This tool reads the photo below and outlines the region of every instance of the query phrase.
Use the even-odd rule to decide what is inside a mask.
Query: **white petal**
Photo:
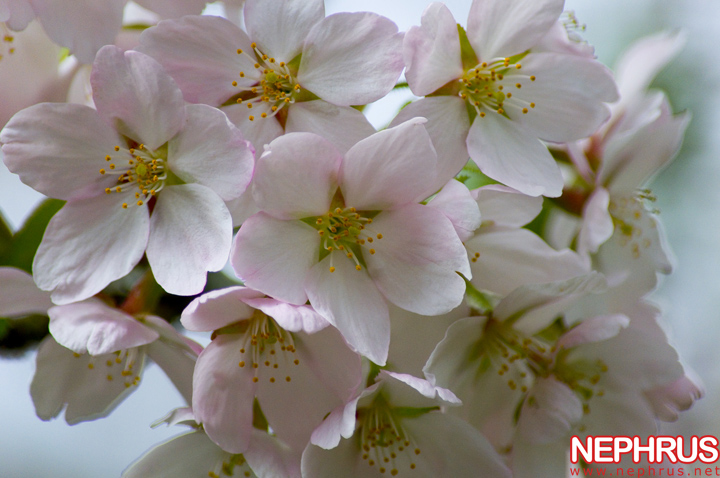
[[[114,147],[123,143],[118,134],[103,122],[95,110],[83,105],[43,103],[26,109],[16,114],[0,133],[4,161],[9,170],[19,175],[24,183],[51,197],[69,200],[91,197],[104,193],[105,188],[115,186],[117,177],[98,173],[101,168],[107,167],[105,155],[114,154]]]
[[[578,251],[580,254],[593,253],[597,252],[598,248],[612,236],[614,231],[614,225],[608,209],[610,198],[609,192],[604,188],[599,188],[594,191],[585,204],[583,211],[583,220],[580,232],[578,238]]]
[[[400,209],[379,214],[368,228],[382,235],[382,239],[375,240],[372,244],[377,253],[364,255],[370,275],[379,289],[388,300],[407,310],[424,315],[437,315],[448,312],[461,303],[465,292],[465,282],[456,272],[461,272],[467,277],[471,276],[466,252],[451,223],[441,211],[425,206],[412,204]]]
[[[231,83],[236,80],[240,86],[249,86],[257,82],[258,77],[255,73],[252,49],[247,34],[231,22],[223,18],[211,16],[187,16],[178,20],[161,21],[157,26],[146,29],[141,35],[138,50],[155,58],[176,81],[186,100],[193,103],[203,103],[218,107],[240,91]],[[238,74],[243,71],[248,79],[244,80]],[[241,49],[248,54],[237,54],[237,49]]]
[[[537,138],[533,133],[516,122],[494,113],[482,118],[476,117],[468,135],[467,144],[470,156],[483,172],[490,177],[530,196],[538,196],[559,197],[562,191],[563,181],[559,168],[545,146]]]
[[[359,353],[381,366],[385,364],[388,352],[390,336],[390,326],[388,309],[383,298],[375,284],[365,270],[356,270],[354,262],[342,255],[333,252],[310,270],[306,284],[306,291],[312,305],[317,311],[339,330],[350,346]],[[330,272],[331,263],[335,272]]]
[[[251,318],[254,312],[253,306],[245,304],[246,299],[258,298],[263,297],[263,293],[244,287],[238,286],[211,291],[193,300],[181,314],[181,323],[186,329],[196,331],[213,331],[239,321]]]
[[[208,187],[214,191],[225,201],[237,198],[243,193],[251,180],[254,164],[254,151],[251,145],[244,139],[242,134],[227,118],[220,110],[204,105],[188,105],[186,109],[187,115],[182,131],[168,143],[168,165],[175,174],[186,182],[195,182]]]
[[[292,304],[301,305],[307,301],[304,285],[305,279],[310,269],[318,260],[320,240],[316,230],[301,221],[281,221],[261,212],[245,221],[234,241],[231,260],[232,265],[236,273],[248,286],[261,291],[271,296]]]
[[[436,386],[426,380],[408,374],[391,372],[382,370],[380,376],[389,376],[410,387],[425,397],[435,400],[444,405],[461,405],[462,403],[453,392],[445,388]],[[394,403],[398,405],[409,406],[403,401],[397,400],[395,394],[392,394]]]
[[[517,229],[480,232],[473,238],[465,242],[469,257],[476,260],[470,262],[473,273],[472,284],[478,289],[491,291],[505,296],[521,285],[536,283],[543,283],[569,279],[588,272],[587,267],[581,257],[573,251],[566,249],[559,251],[552,248],[533,232],[522,228]]]
[[[122,199],[111,194],[85,200],[69,202],[55,215],[48,225],[33,262],[35,280],[39,288],[53,291],[52,298],[55,303],[64,304],[88,298],[100,291],[111,282],[127,275],[141,259],[148,241],[149,221],[147,208],[132,205],[127,209],[120,208]]]
[[[278,61],[291,62],[301,51],[303,42],[308,35],[313,26],[325,17],[324,2],[320,0],[247,0],[244,11],[246,27],[250,37],[253,41],[257,42],[259,50]]]
[[[116,354],[101,355],[96,357],[76,354],[70,350],[56,343],[51,337],[47,337],[39,348],[36,360],[37,364],[30,390],[38,417],[46,421],[56,417],[66,405],[65,418],[68,424],[75,424],[82,421],[93,420],[107,416],[120,402],[136,389],[134,379],[142,374],[145,353],[138,349],[131,376],[125,376],[121,374],[126,365],[124,361],[119,364],[115,362]],[[112,365],[107,366],[108,360]]]
[[[154,150],[170,140],[183,126],[185,119],[185,106],[182,94],[174,81],[155,60],[144,54],[134,51],[124,52],[115,46],[109,45],[99,50],[91,75],[91,83],[93,91],[93,98],[99,114],[121,133]]]
[[[292,133],[283,136],[273,141],[257,161],[253,181],[253,195],[256,202],[264,212],[279,219],[302,218],[322,215],[328,212],[331,200],[337,189],[338,173],[342,159],[341,155],[328,141],[317,135],[309,133]]]
[[[586,319],[563,335],[557,342],[557,347],[568,349],[592,342],[599,342],[610,339],[618,335],[622,329],[628,327],[630,320],[628,317],[622,314],[615,314],[611,315],[597,316]]]
[[[313,334],[325,328],[330,324],[319,314],[311,307],[307,305],[293,305],[270,298],[261,298],[246,299],[245,302],[249,305],[261,311],[271,317],[283,328],[292,332],[304,332],[308,334]]]
[[[306,40],[297,79],[300,84],[326,101],[340,106],[363,105],[379,99],[391,91],[404,66],[401,50],[402,34],[397,33],[397,26],[390,20],[374,13],[362,12],[360,13],[338,13],[325,18],[312,28]]]
[[[515,98],[535,103],[535,107],[526,115],[509,108],[508,113],[512,118],[522,122],[535,135],[544,140],[558,142],[567,142],[590,136],[609,118],[609,108],[603,102],[615,101],[618,97],[616,87],[609,69],[597,61],[570,55],[560,55],[553,53],[528,54],[522,61],[522,72],[536,76],[536,81],[525,82],[522,89],[515,92]]]
[[[173,344],[161,339],[151,343],[147,347],[147,354],[153,362],[157,364],[171,381],[187,404],[192,404],[193,373],[196,363],[197,355],[191,354]]]
[[[441,179],[453,177],[459,173],[468,161],[469,157],[466,142],[470,126],[470,122],[465,102],[457,96],[436,96],[423,98],[404,107],[392,121],[391,126],[396,126],[415,117],[425,117],[428,121],[425,126],[434,146],[438,156],[438,165],[436,189],[442,188]]]
[[[340,186],[347,206],[363,210],[384,210],[422,201],[436,191],[438,160],[430,139],[423,125],[426,120],[416,118],[393,128],[381,131],[358,143],[347,152],[340,170]]]
[[[505,186],[493,184],[476,189],[471,192],[475,197],[482,216],[483,226],[521,227],[532,221],[542,210],[543,201],[541,197],[528,196]]]
[[[405,75],[412,92],[418,96],[424,96],[433,92],[452,80],[460,78],[464,73],[462,65],[459,36],[456,22],[446,5],[436,2],[428,6],[423,13],[420,27],[415,26],[411,27],[404,37],[403,46],[404,57],[407,70]]]
[[[150,343],[158,339],[159,334],[153,330],[145,326],[131,316],[117,309],[112,308],[95,299],[90,299],[86,301],[72,304],[56,306],[47,311],[51,321],[49,325],[50,332],[58,343],[78,353],[88,353],[92,355],[101,355]]]
[[[583,409],[582,404],[576,394],[566,384],[552,378],[539,378],[529,392],[520,412],[517,433],[525,440],[535,443],[547,443],[563,439],[580,420],[583,416]]]
[[[55,42],[67,48],[83,63],[92,63],[97,51],[104,45],[114,44],[116,36],[121,30],[125,0],[112,2],[98,2],[94,0],[77,0],[70,3],[54,0],[32,0],[32,6],[49,37]]]
[[[177,18],[189,15],[199,15],[205,7],[206,0],[173,0],[171,3],[166,0],[140,0],[135,3],[137,3],[145,8],[157,13],[164,18]]]
[[[259,158],[265,150],[265,146],[284,134],[284,128],[275,117],[270,117],[264,118],[258,117],[262,110],[262,104],[251,111],[244,105],[238,104],[233,104],[222,108],[222,110],[235,125],[243,132],[245,138],[251,142],[256,152],[256,158]],[[256,118],[252,122],[249,118],[251,113]]]
[[[488,61],[496,57],[508,57],[525,52],[539,42],[558,19],[563,10],[564,0],[506,0],[502,1],[488,0],[474,0],[469,13],[467,28],[468,38],[480,60]]]
[[[438,209],[451,221],[461,241],[465,241],[472,237],[474,232],[480,225],[482,221],[480,211],[477,203],[466,186],[462,183],[452,178],[443,188],[428,204],[428,206]]]
[[[376,132],[365,116],[355,108],[338,106],[321,100],[295,103],[288,108],[288,116],[285,126],[286,132],[308,132],[320,135],[331,142],[342,154],[346,153],[354,144],[368,137]]]
[[[217,271],[223,268],[227,262],[232,240],[232,221],[230,215],[221,199],[211,190],[199,184],[186,184],[166,187],[158,196],[150,221],[150,235],[147,248],[147,256],[157,282],[168,292],[178,295],[192,295],[201,292],[206,284],[206,271]]]
[[[0,317],[6,317],[19,316],[31,314],[46,314],[48,309],[54,305],[50,299],[50,294],[37,288],[31,275],[22,270],[11,267],[0,267]]]

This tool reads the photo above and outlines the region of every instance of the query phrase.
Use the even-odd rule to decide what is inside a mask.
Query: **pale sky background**
[[[620,52],[635,38],[665,29],[681,28],[688,33],[688,45],[679,58],[659,76],[658,84],[667,89],[675,112],[690,108],[693,117],[680,157],[651,185],[677,261],[675,273],[664,280],[655,298],[663,307],[667,330],[684,363],[695,371],[705,384],[708,395],[678,422],[666,428],[668,434],[720,435],[720,292],[720,188],[720,67],[717,62],[717,46],[720,42],[720,2],[713,0],[566,0],[566,8],[574,10],[581,22],[588,25],[584,37],[593,44],[600,59],[611,67]],[[87,478],[117,477],[125,467],[155,444],[183,431],[163,427],[151,431],[148,425],[182,403],[181,397],[156,366],[148,367],[139,388],[106,419],[70,427],[61,419],[43,423],[35,415],[28,391],[34,368],[33,353],[20,358],[0,360],[0,478],[60,477]],[[415,0],[326,0],[327,12],[372,10],[394,19],[402,31],[419,22],[421,13],[428,2]],[[24,186],[0,164],[0,207],[16,228],[39,196]],[[454,0],[446,2],[460,23],[464,24],[471,0]],[[368,112],[376,125],[385,124],[393,115],[386,107],[372,107]]]

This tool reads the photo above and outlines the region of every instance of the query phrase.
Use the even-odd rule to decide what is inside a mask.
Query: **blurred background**
[[[720,435],[720,229],[720,64],[716,48],[720,41],[720,4],[715,0],[566,0],[566,9],[574,10],[580,22],[588,26],[583,36],[595,47],[598,58],[611,67],[621,52],[637,38],[663,30],[683,29],[687,34],[688,42],[684,50],[656,79],[654,86],[666,90],[675,112],[690,110],[693,116],[681,152],[674,162],[654,180],[650,187],[658,199],[657,205],[676,259],[676,271],[664,279],[653,298],[664,310],[664,325],[685,366],[696,374],[706,389],[706,396],[676,422],[665,426],[665,434]],[[184,430],[161,427],[152,431],[148,425],[184,402],[158,368],[152,365],[147,369],[140,387],[109,418],[69,427],[62,418],[44,423],[36,417],[29,394],[29,386],[34,370],[34,350],[24,354],[4,355],[0,359],[0,478],[24,478],[45,476],[83,478],[118,477],[125,467],[154,445]],[[393,19],[403,31],[420,22],[421,14],[427,3],[419,0],[326,0],[326,12],[371,10]],[[23,185],[0,164],[0,209],[16,229],[42,197]],[[376,126],[385,126],[402,102],[401,92],[366,111]],[[459,22],[464,25],[471,0],[448,0],[447,4]],[[0,62],[0,88],[8,88],[6,63]]]

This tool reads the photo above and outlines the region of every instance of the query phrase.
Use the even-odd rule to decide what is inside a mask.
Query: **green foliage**
[[[0,248],[0,265],[16,267],[30,273],[32,272],[32,264],[35,254],[44,234],[46,227],[50,220],[55,214],[64,204],[64,202],[56,199],[47,199],[40,204],[25,222],[21,228],[13,235],[10,244],[5,239],[7,231],[0,231],[0,236],[2,236]],[[8,226],[3,222],[4,228]]]

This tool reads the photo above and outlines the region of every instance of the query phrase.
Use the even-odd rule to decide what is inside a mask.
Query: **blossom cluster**
[[[140,23],[123,23],[124,2],[0,0],[0,18],[8,60],[26,54],[13,43],[38,23],[68,58],[47,63],[42,91],[0,115],[3,162],[21,181],[63,205],[46,224],[30,268],[5,259],[0,270],[0,317],[48,316],[50,335],[40,344],[31,394],[39,418],[49,421],[63,411],[68,424],[103,418],[140,385],[147,358],[161,367],[188,403],[158,422],[187,427],[187,432],[152,449],[125,470],[122,477],[452,477],[564,477],[569,471],[568,449],[572,435],[653,435],[660,420],[671,421],[703,394],[701,385],[689,378],[660,325],[661,310],[646,298],[673,263],[647,181],[676,155],[690,117],[673,113],[664,92],[648,89],[653,77],[683,46],[681,33],[661,33],[634,44],[612,72],[597,60],[573,14],[564,11],[564,0],[473,0],[467,21],[458,22],[444,3],[429,4],[419,25],[401,33],[392,21],[372,12],[326,15],[323,0],[227,0],[224,16],[202,15],[204,0],[138,0],[146,15]],[[405,87],[416,96],[379,132],[364,116],[363,107]],[[209,333],[205,348],[186,337],[180,330]]]

